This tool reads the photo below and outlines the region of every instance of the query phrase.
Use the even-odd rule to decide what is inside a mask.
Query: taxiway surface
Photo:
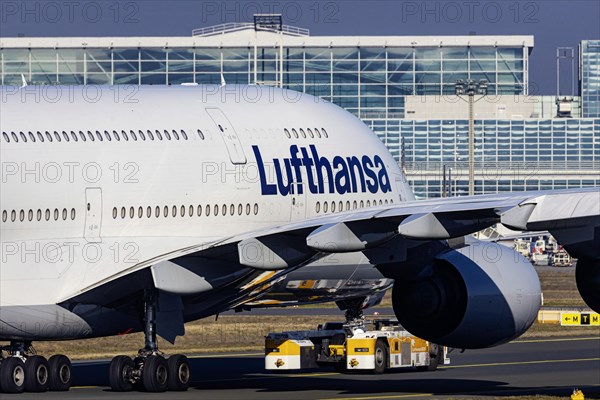
[[[264,370],[264,359],[262,353],[199,355],[191,358],[193,380],[191,389],[181,393],[171,392],[154,394],[137,392],[113,393],[107,385],[108,361],[74,362],[74,386],[70,392],[15,395],[2,395],[2,398],[43,399],[142,399],[153,398],[186,399],[198,398],[211,399],[341,399],[364,400],[414,398],[464,398],[497,397],[539,394],[558,395],[568,397],[574,388],[582,389],[587,398],[600,398],[600,337],[555,339],[518,341],[490,349],[450,353],[451,365],[440,367],[436,372],[396,371],[380,375],[351,373],[341,374],[327,369],[298,373],[269,373]]]

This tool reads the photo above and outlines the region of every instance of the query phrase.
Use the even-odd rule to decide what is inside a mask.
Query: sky
[[[193,29],[229,22],[251,21],[254,13],[282,13],[286,24],[310,29],[312,35],[401,35],[534,35],[535,43],[530,62],[530,94],[556,94],[556,53],[558,47],[573,47],[576,55],[579,42],[586,39],[600,39],[600,0],[555,0],[533,1],[503,0],[495,1],[475,0],[443,1],[345,0],[341,1],[317,0],[200,1],[162,0],[46,0],[40,1],[0,0],[0,37],[29,36],[190,36]],[[570,94],[571,62],[565,59],[561,64],[561,94]]]

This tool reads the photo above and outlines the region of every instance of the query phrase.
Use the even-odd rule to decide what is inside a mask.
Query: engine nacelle
[[[581,258],[577,260],[576,269],[576,281],[579,292],[582,298],[590,308],[592,308],[595,312],[600,313],[600,260]]]
[[[494,243],[482,242],[473,240],[470,244],[457,250],[451,249],[444,251],[435,257],[429,266],[431,273],[428,278],[416,281],[397,279],[393,289],[393,307],[399,322],[412,334],[438,344],[458,348],[469,349],[489,347],[507,342],[523,334],[536,320],[541,303],[541,291],[539,279],[533,267],[522,255],[507,247]]]

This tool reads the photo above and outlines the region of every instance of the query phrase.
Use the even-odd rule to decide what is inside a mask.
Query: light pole
[[[469,79],[466,82],[462,80],[457,80],[455,87],[455,94],[462,100],[466,100],[461,96],[466,95],[468,104],[468,131],[469,135],[468,152],[468,172],[469,180],[468,193],[470,196],[474,195],[474,147],[475,143],[474,132],[474,104],[476,100],[474,98],[476,94],[483,96],[477,100],[478,101],[487,94],[488,84],[487,80],[480,80],[479,82]]]

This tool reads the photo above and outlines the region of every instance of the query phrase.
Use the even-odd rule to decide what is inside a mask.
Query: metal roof
[[[116,48],[159,47],[163,48],[196,47],[239,47],[252,47],[256,45],[260,47],[278,47],[281,40],[285,47],[438,47],[465,47],[469,46],[478,47],[482,46],[513,47],[522,47],[533,48],[535,38],[531,35],[494,35],[452,36],[302,36],[271,32],[242,29],[205,36],[175,37],[21,37],[0,37],[0,48]]]

